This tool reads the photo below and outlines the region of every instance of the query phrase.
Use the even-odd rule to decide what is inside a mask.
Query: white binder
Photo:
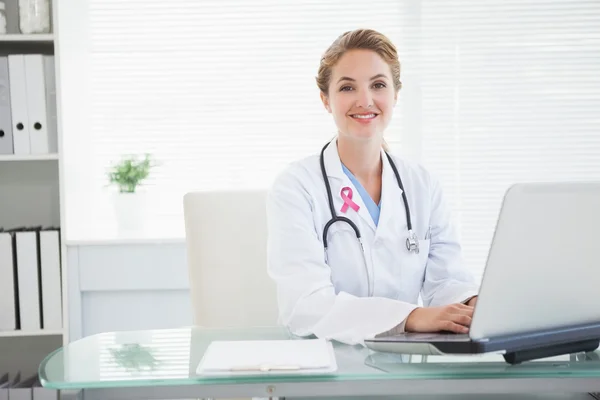
[[[21,330],[26,331],[37,331],[41,329],[40,298],[39,287],[37,237],[36,231],[22,231],[16,233],[17,273],[19,305],[20,323]]]
[[[25,60],[23,55],[8,55],[11,108],[13,141],[14,154],[18,155],[31,154],[29,130],[28,103],[27,98],[27,88],[25,70]]]
[[[44,61],[45,85],[46,106],[47,118],[48,148],[49,153],[58,153],[57,112],[56,86],[55,65],[55,60],[53,55],[45,55],[43,59]]]
[[[16,330],[16,315],[15,292],[14,269],[12,239],[11,233],[5,232],[0,232],[0,320],[0,331]]]
[[[13,146],[12,123],[10,100],[9,69],[8,68],[8,57],[4,56],[0,56],[0,154],[13,154]]]
[[[62,309],[61,280],[59,230],[40,231],[39,240],[40,258],[41,264],[40,268],[41,274],[42,298],[42,313],[43,329],[54,330],[62,329]]]
[[[15,379],[15,383],[10,387],[8,395],[10,400],[33,400],[33,386],[37,380],[37,376],[32,376],[27,378],[23,380],[20,380],[20,373],[19,378]]]
[[[44,62],[43,56],[39,54],[29,54],[24,56],[25,73],[27,92],[27,100],[29,123],[29,130],[31,154],[49,154],[49,148],[48,123],[46,104],[46,92]]]

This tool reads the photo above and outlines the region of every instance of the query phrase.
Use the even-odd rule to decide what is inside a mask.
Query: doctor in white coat
[[[351,344],[363,343],[365,338],[402,331],[431,332],[442,330],[463,333],[468,332],[478,287],[461,260],[461,247],[439,184],[425,169],[388,154],[383,135],[392,115],[400,87],[400,66],[394,45],[382,34],[371,30],[356,30],[340,36],[328,49],[321,60],[317,81],[325,109],[333,116],[339,133],[318,154],[293,163],[275,180],[268,197],[268,274],[276,282],[281,322],[297,335],[323,337]],[[417,306],[419,294],[424,302],[422,307]]]

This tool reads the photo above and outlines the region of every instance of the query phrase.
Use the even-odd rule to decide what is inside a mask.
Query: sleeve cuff
[[[401,323],[397,325],[393,328],[389,330],[376,335],[376,337],[380,337],[391,336],[401,333],[405,332],[405,325],[406,319],[401,322]]]

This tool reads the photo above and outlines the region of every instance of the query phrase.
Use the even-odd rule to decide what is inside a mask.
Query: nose
[[[371,94],[368,90],[364,90],[359,92],[356,101],[356,107],[366,108],[370,108],[372,105],[373,99]]]

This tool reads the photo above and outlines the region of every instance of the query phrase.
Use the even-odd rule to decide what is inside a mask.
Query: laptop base
[[[555,356],[583,352],[591,352],[596,350],[600,345],[600,339],[592,339],[588,340],[585,340],[542,347],[509,352],[503,355],[506,362],[513,365],[532,360]]]
[[[526,361],[568,354],[583,353],[600,357],[600,353],[594,352],[600,345],[600,323],[589,323],[583,325],[555,328],[532,332],[501,336],[493,338],[473,339],[467,334],[423,333],[405,332],[385,337],[378,337],[365,340],[365,345],[372,350],[387,352],[409,354],[439,355],[478,354],[493,352],[502,352],[505,361],[510,364],[519,364]]]

